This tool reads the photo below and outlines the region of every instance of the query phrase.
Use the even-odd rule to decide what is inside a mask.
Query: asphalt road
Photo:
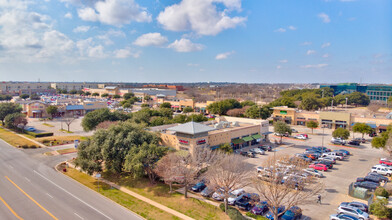
[[[11,147],[0,139],[0,219],[22,219],[45,220],[49,219],[84,220],[91,219],[114,220],[125,219],[130,220],[142,218],[123,207],[67,177],[59,173],[42,161],[29,155],[18,149]]]

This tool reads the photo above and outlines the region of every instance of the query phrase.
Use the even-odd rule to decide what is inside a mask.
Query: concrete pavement
[[[38,160],[32,158],[21,150],[11,147],[0,139],[0,219],[38,219],[42,220],[51,219],[107,219],[111,220],[124,219],[142,219],[141,217],[101,195],[57,172],[51,167]]]

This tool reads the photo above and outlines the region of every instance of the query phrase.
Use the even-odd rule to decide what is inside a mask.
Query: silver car
[[[369,218],[369,214],[365,212],[364,212],[359,209],[358,208],[347,205],[340,205],[338,208],[338,214],[345,214],[350,215],[356,217],[361,220],[368,220]]]
[[[248,151],[255,153],[256,154],[265,155],[265,151],[258,148],[253,148],[255,149],[251,149]]]

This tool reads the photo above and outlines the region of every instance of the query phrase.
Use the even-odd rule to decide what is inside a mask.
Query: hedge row
[[[36,138],[43,137],[53,136],[53,132],[42,133],[38,133],[27,131],[26,132],[26,133]]]
[[[230,207],[228,207],[227,214],[231,220],[247,220],[247,218],[242,215],[237,209]],[[225,208],[224,203],[221,203],[220,206],[219,206],[222,211],[225,211]]]

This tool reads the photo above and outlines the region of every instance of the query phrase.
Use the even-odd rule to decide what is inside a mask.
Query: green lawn
[[[47,123],[44,123],[42,124],[48,127],[53,127],[55,126]]]
[[[70,153],[77,152],[77,149],[73,148],[69,148],[65,149],[58,150],[56,151],[60,154],[65,154]]]
[[[28,148],[35,147],[40,147],[36,144],[34,143],[7,130],[3,128],[0,128],[0,138],[2,139],[11,145],[17,147],[19,146]]]
[[[127,194],[119,190],[112,188],[108,185],[100,182],[99,187],[99,193],[103,195],[117,203],[127,208],[145,218],[151,220],[155,219],[158,220],[179,220],[180,218],[163,211],[149,204]],[[71,168],[67,168],[67,170],[64,174],[72,178],[93,190],[98,192],[98,183],[96,179],[75,169]]]
[[[169,188],[167,185],[160,183],[154,184],[156,185],[151,185],[147,179],[140,179],[136,180],[129,176],[115,176],[107,172],[102,175],[106,179],[126,187],[131,190],[150,199],[155,201],[175,210],[195,219],[229,219],[227,215],[220,210],[219,208],[209,204],[193,198],[189,198],[185,199],[183,194],[177,193],[169,194]]]

